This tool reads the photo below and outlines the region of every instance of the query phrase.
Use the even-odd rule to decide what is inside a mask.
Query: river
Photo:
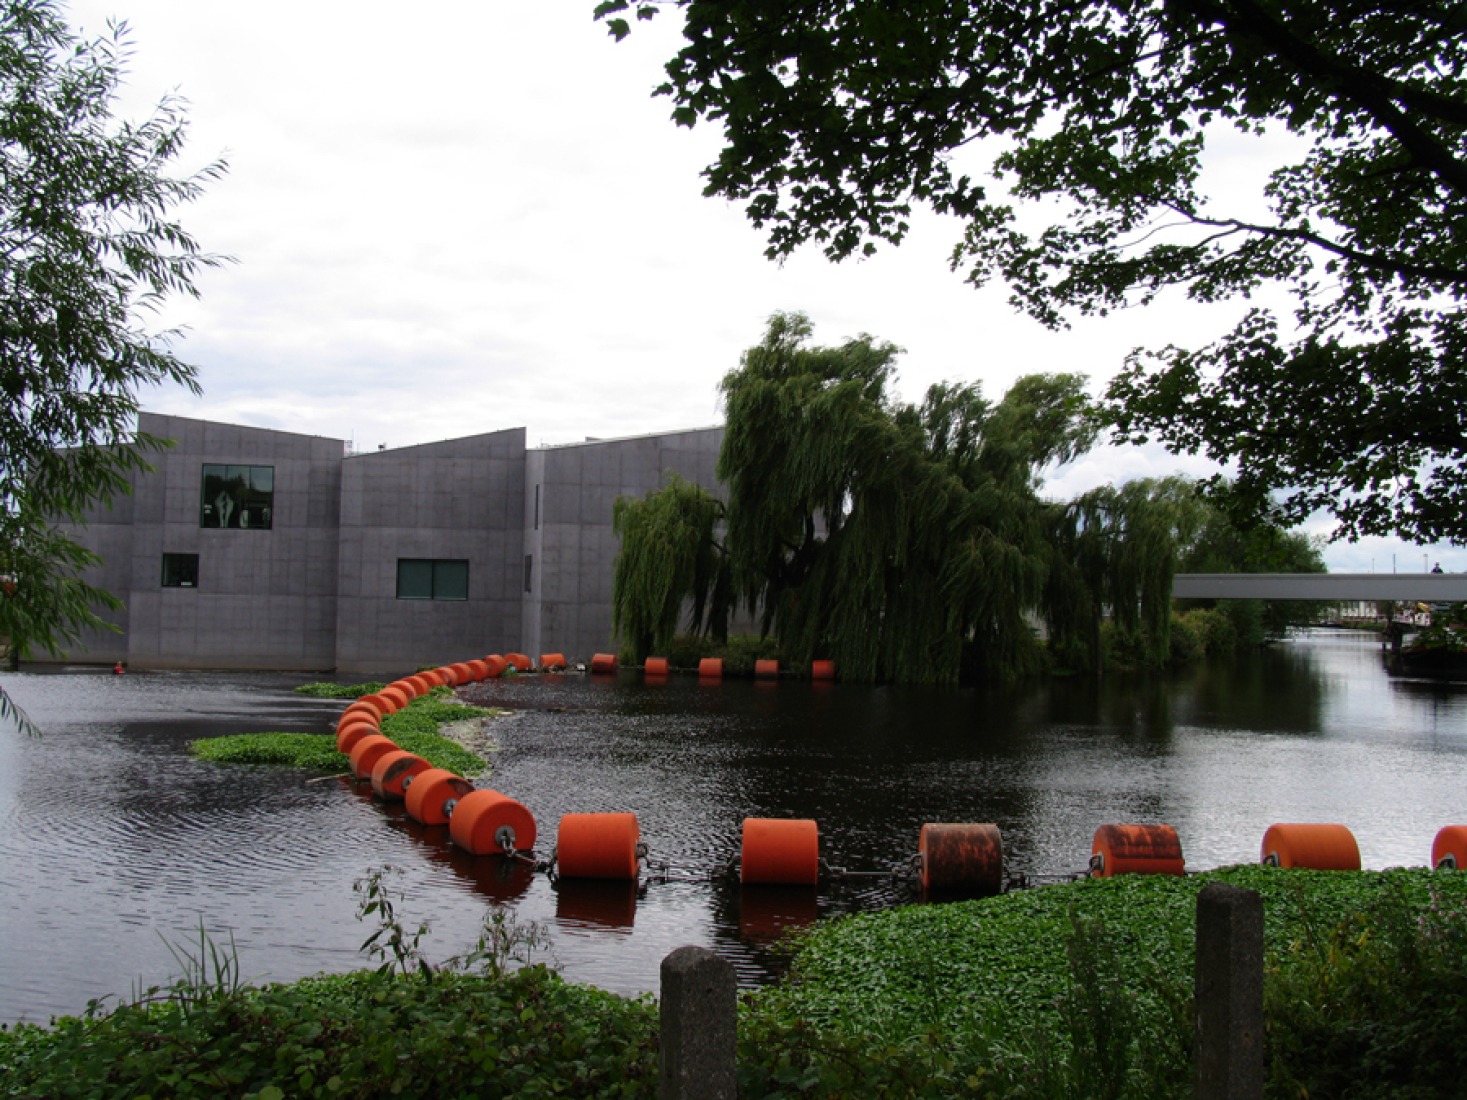
[[[1062,875],[1083,869],[1097,825],[1163,821],[1178,828],[1189,870],[1257,860],[1264,829],[1278,821],[1340,821],[1355,830],[1365,867],[1426,863],[1438,827],[1467,820],[1467,683],[1390,678],[1383,669],[1376,639],[1352,632],[1312,631],[1258,655],[1165,678],[1046,682],[1011,690],[927,690],[800,682],[644,683],[640,677],[526,676],[475,686],[475,699],[515,712],[497,721],[491,785],[525,804],[538,819],[540,855],[547,854],[563,812],[634,811],[661,875],[637,888],[563,882],[453,850],[443,829],[424,829],[340,780],[318,781],[290,769],[212,766],[187,755],[188,740],[231,732],[331,729],[342,706],[293,694],[302,675],[186,672],[111,674],[98,669],[50,668],[0,675],[0,683],[45,731],[40,738],[0,732],[0,1022],[79,1012],[91,998],[122,997],[180,974],[179,945],[196,950],[199,930],[236,951],[246,980],[281,980],[364,965],[356,883],[369,869],[390,866],[405,923],[430,922],[426,953],[438,961],[472,947],[485,914],[498,904],[548,936],[548,955],[571,978],[627,993],[655,990],[661,957],[686,942],[709,945],[730,959],[747,986],[770,980],[783,963],[772,943],[782,929],[820,916],[910,901],[904,871],[925,821],[998,823],[1011,873]],[[741,890],[723,871],[738,851],[740,822],[746,817],[814,817],[828,864],[864,874],[828,878],[818,891]]]

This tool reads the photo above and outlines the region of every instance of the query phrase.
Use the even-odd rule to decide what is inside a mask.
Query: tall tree
[[[621,545],[613,571],[613,627],[628,661],[640,662],[653,652],[667,652],[691,602],[689,627],[696,633],[707,631],[726,638],[728,615],[732,604],[727,559],[719,540],[724,514],[723,503],[704,489],[672,474],[667,484],[641,498],[621,497],[613,503],[613,530]]]
[[[1002,276],[1016,305],[1047,325],[1148,302],[1172,287],[1201,302],[1251,299],[1270,284],[1288,289],[1298,303],[1291,318],[1252,308],[1233,331],[1207,346],[1137,352],[1109,389],[1109,412],[1121,436],[1233,463],[1231,503],[1293,523],[1319,508],[1334,514],[1340,536],[1395,532],[1405,538],[1467,540],[1467,324],[1460,305],[1467,278],[1467,17],[1449,0],[941,0],[896,4],[881,0],[679,0],[674,4],[608,0],[595,9],[618,38],[629,32],[627,16],[679,10],[686,42],[668,62],[662,87],[679,125],[710,120],[724,127],[724,150],[706,170],[707,193],[742,202],[777,257],[811,241],[836,260],[903,239],[916,203],[965,220],[952,260],[976,285]],[[1223,137],[1273,161],[1261,194],[1212,187],[1207,151]]]
[[[100,623],[96,609],[116,602],[81,578],[96,557],[55,525],[58,520],[80,521],[86,509],[127,490],[129,473],[146,467],[146,454],[165,442],[134,433],[140,386],[177,383],[197,392],[195,371],[170,351],[171,332],[149,333],[140,320],[172,294],[195,295],[197,273],[221,261],[203,252],[172,215],[225,169],[220,161],[186,177],[167,174],[182,149],[186,120],[180,100],[169,97],[139,123],[115,120],[112,111],[127,54],[126,27],[115,24],[104,37],[82,40],[67,28],[54,0],[0,0],[0,391],[5,396],[0,418],[0,628],[18,657],[36,649],[56,653],[85,627]]]
[[[1013,674],[1033,645],[1028,613],[1038,602],[1048,564],[1038,470],[1082,451],[1094,434],[1089,406],[1076,375],[1024,378],[996,405],[984,400],[977,386],[934,385],[919,406],[894,401],[887,392],[899,349],[863,336],[834,347],[812,346],[810,322],[800,314],[780,314],[722,383],[728,424],[718,472],[727,492],[726,511],[720,518],[710,500],[676,484],[639,502],[619,502],[615,520],[623,542],[616,569],[616,611],[624,640],[670,629],[687,597],[702,598],[688,582],[713,575],[711,566],[693,567],[721,517],[730,597],[744,600],[793,659],[832,656],[848,678],[954,683],[968,653],[990,673]]]

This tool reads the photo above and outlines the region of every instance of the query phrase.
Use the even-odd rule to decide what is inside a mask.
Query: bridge
[[[1194,574],[1174,574],[1172,597],[1192,599],[1256,599],[1275,600],[1467,602],[1467,574],[1426,573],[1220,574]]]

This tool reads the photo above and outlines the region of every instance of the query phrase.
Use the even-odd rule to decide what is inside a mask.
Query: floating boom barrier
[[[1096,829],[1085,870],[1054,875],[1016,873],[1007,866],[1000,827],[993,823],[926,823],[921,826],[914,855],[883,870],[857,871],[830,865],[821,855],[818,823],[809,819],[749,817],[742,821],[739,856],[703,877],[675,880],[667,864],[652,861],[634,812],[568,813],[561,817],[554,846],[546,859],[536,858],[537,822],[529,809],[509,795],[482,787],[400,748],[380,731],[381,720],[439,684],[452,687],[535,667],[524,654],[493,655],[404,677],[348,704],[336,723],[336,744],[349,758],[355,781],[370,784],[373,796],[381,802],[403,802],[407,817],[425,826],[446,826],[452,847],[471,856],[513,860],[548,874],[559,889],[572,882],[625,883],[632,889],[632,905],[643,884],[660,881],[707,881],[736,872],[741,886],[815,890],[821,883],[860,877],[888,877],[906,883],[926,898],[986,897],[1044,882],[1138,874],[1180,876],[1187,872],[1176,828],[1160,823],[1103,824]],[[1278,823],[1268,826],[1261,843],[1260,862],[1265,865],[1331,871],[1359,871],[1360,849],[1349,827],[1332,823]],[[1467,868],[1467,825],[1447,825],[1436,834],[1429,866],[1444,871]],[[567,668],[563,654],[541,655],[542,672]],[[592,672],[615,671],[614,659],[599,653],[592,662]],[[646,675],[666,675],[666,662],[648,658]],[[721,677],[721,665],[699,670],[702,678]],[[813,671],[817,677],[834,677],[833,666]],[[759,675],[777,675],[777,668],[766,668]]]

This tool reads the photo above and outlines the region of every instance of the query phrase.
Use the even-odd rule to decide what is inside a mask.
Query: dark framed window
[[[460,559],[397,559],[397,599],[446,600],[468,600],[468,561]]]
[[[534,529],[538,530],[540,526],[540,502],[541,486],[537,484],[534,491]]]
[[[162,558],[162,587],[195,588],[198,584],[198,571],[199,555],[186,553],[163,553]]]
[[[533,554],[528,554],[524,556],[524,589],[527,594],[532,591],[533,563]]]
[[[203,468],[201,501],[200,526],[208,528],[267,529],[272,528],[274,466],[205,464]]]

